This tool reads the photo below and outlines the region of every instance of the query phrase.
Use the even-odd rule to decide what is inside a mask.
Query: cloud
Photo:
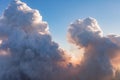
[[[9,5],[8,7],[3,13],[0,17],[0,80],[111,80],[117,75],[115,75],[120,65],[119,61],[120,59],[119,55],[120,51],[120,36],[118,35],[111,35],[103,36],[103,33],[95,19],[90,17],[85,19],[79,19],[72,23],[69,27],[68,31],[68,35],[67,37],[69,42],[75,45],[77,52],[79,53],[77,57],[71,55],[66,51],[60,48],[59,44],[53,41],[49,30],[48,23],[42,20],[42,17],[37,9],[32,9],[23,2],[19,0],[13,0]],[[83,56],[80,55],[82,54]]]
[[[67,31],[71,34],[68,34],[68,38],[69,36],[68,41],[74,44],[76,44],[80,46],[80,45],[83,46],[87,46],[91,43],[95,43],[93,42],[97,40],[95,39],[97,39],[103,36],[103,35],[102,31],[98,25],[96,20],[92,18],[88,17],[90,18],[83,19],[85,20],[79,20],[81,19],[76,20],[72,25],[71,23],[69,30]]]
[[[119,55],[120,57],[120,36],[116,35],[111,35],[103,36],[103,32],[102,31],[97,23],[98,22],[94,19],[89,17],[90,18],[83,19],[81,20],[79,19],[74,22],[69,26],[68,33],[68,41],[74,44],[80,48],[83,48],[84,50],[82,62],[80,65],[79,76],[78,80],[113,80],[111,79],[115,76],[112,75],[115,75],[114,72],[116,66],[120,65],[119,60],[120,60]],[[115,62],[117,61],[118,63]]]
[[[65,64],[67,67],[67,57],[68,59],[70,58],[66,56],[64,51],[61,49],[60,49],[58,44],[53,41],[52,40],[49,30],[47,22],[43,21],[41,16],[38,10],[32,9],[29,7],[24,3],[19,0],[13,0],[9,5],[7,9],[6,8],[3,14],[0,18],[0,38],[1,42],[0,49],[0,80],[49,80],[65,80],[67,75],[69,75],[72,73],[68,74],[69,70],[67,70],[63,68],[63,64]],[[61,66],[62,64],[62,68]]]

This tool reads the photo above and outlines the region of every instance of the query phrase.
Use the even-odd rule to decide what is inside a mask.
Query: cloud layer
[[[115,76],[116,78],[116,71],[119,67],[120,63],[119,64],[120,56],[120,36],[118,35],[111,35],[103,36],[103,33],[95,19],[90,17],[85,19],[79,19],[74,22],[69,26],[68,33],[67,37],[69,42],[75,45],[79,49],[84,51],[79,53],[78,55],[84,54],[83,55],[82,59],[80,56],[81,61],[72,61],[73,56],[68,55],[69,53],[60,48],[58,44],[53,41],[49,31],[49,28],[47,22],[43,21],[41,16],[38,10],[32,9],[29,7],[24,3],[19,0],[13,0],[8,7],[3,13],[0,18],[0,43],[1,41],[0,48],[0,80],[112,80]]]

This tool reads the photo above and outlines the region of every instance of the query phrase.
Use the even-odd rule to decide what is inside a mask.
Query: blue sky
[[[69,24],[75,20],[81,18],[85,18],[90,16],[97,19],[98,22],[100,26],[104,32],[104,35],[111,33],[113,33],[120,34],[120,0],[22,0],[22,1],[27,3],[31,8],[38,9],[43,17],[43,20],[48,22],[53,39],[54,40],[59,43],[62,47],[66,47],[67,43],[66,38],[67,29]],[[7,7],[8,3],[12,0],[0,0],[0,14],[2,14],[3,10]]]

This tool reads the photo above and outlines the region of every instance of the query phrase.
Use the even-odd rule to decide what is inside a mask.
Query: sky
[[[98,23],[102,29],[104,33],[104,35],[111,33],[120,34],[119,30],[120,30],[120,11],[120,4],[119,6],[120,0],[20,0],[26,3],[32,8],[39,10],[41,15],[42,15],[44,21],[47,21],[49,25],[50,31],[52,35],[53,39],[54,40],[60,44],[62,48],[63,47],[66,48],[68,44],[67,43],[66,36],[68,27],[70,23],[77,19],[81,19],[89,17],[93,17],[93,18],[97,19]],[[11,0],[0,0],[0,13],[1,15],[3,11],[7,6]]]
[[[29,0],[15,0],[11,1],[0,0],[0,15],[1,13],[0,20],[0,80],[114,80],[120,80],[119,75],[120,77],[120,41],[119,22],[119,1],[101,0],[97,1],[91,0],[92,1],[82,0],[66,0],[52,1],[42,0],[37,1]],[[109,34],[113,32],[115,34]],[[73,46],[68,44],[73,44]]]

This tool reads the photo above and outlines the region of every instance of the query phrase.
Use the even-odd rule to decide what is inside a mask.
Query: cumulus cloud
[[[98,22],[94,19],[89,17],[90,18],[83,19],[81,20],[79,19],[74,22],[69,26],[68,33],[68,41],[76,45],[80,48],[83,48],[84,50],[82,61],[79,68],[79,76],[78,80],[112,80],[115,74],[114,75],[115,68],[113,67],[120,65],[119,60],[120,60],[119,56],[120,52],[120,37],[116,35],[113,35],[103,36],[103,32],[102,31],[97,23]],[[118,63],[115,62],[117,61]]]
[[[95,40],[103,36],[102,31],[98,25],[96,20],[92,18],[88,17],[90,18],[83,19],[85,20],[79,20],[81,19],[76,20],[73,24],[70,25],[70,27],[68,31],[70,34],[68,34],[68,38],[69,36],[68,41],[72,43],[81,46],[79,45],[83,46],[87,46],[91,43],[93,42],[94,44],[94,41],[97,41]]]
[[[111,80],[115,77],[119,75],[118,69],[120,68],[120,61],[119,63],[120,57],[120,36],[118,35],[111,35],[103,36],[103,33],[95,19],[90,17],[85,19],[79,19],[74,22],[69,26],[68,33],[67,37],[69,42],[75,45],[76,45],[76,49],[79,54],[76,55],[77,57],[71,55],[66,51],[60,48],[58,44],[52,40],[47,22],[43,21],[41,16],[38,10],[34,9],[32,9],[23,2],[19,0],[13,0],[5,10],[1,16],[0,17],[0,80]],[[73,54],[75,54],[73,50]]]
[[[38,10],[32,9],[29,7],[24,3],[19,0],[13,0],[9,5],[7,9],[5,9],[5,10],[0,18],[0,38],[1,42],[0,49],[0,80],[63,80],[67,79],[69,74],[68,75],[69,70],[63,68],[63,66],[65,66],[67,62],[66,63],[67,57],[69,60],[69,57],[66,56],[64,51],[61,49],[60,49],[58,44],[53,41],[52,40],[49,30],[47,22],[43,21],[41,16]]]

